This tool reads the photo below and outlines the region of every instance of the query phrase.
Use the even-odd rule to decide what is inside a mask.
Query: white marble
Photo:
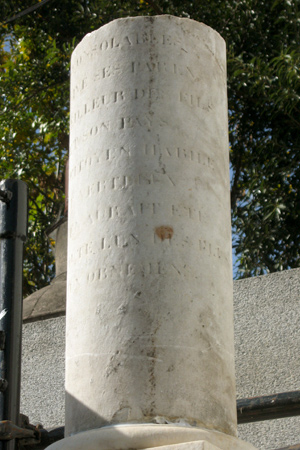
[[[115,423],[182,423],[217,430],[234,436],[236,432],[236,416],[234,368],[228,138],[227,129],[226,65],[224,41],[213,29],[195,21],[166,16],[119,19],[86,36],[74,51],[72,58],[70,160],[66,375],[66,435]]]
[[[145,424],[143,425],[121,425],[106,427],[79,433],[78,434],[62,440],[48,447],[49,450],[83,450],[117,450],[139,449],[182,450],[256,450],[253,446],[234,437],[218,432],[210,430],[197,428],[168,425],[164,425]]]

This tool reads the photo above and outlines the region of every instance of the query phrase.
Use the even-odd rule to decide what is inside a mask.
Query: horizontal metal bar
[[[274,449],[277,450],[300,450],[300,444],[295,444],[297,445],[294,445],[278,449]]]
[[[290,417],[300,415],[300,391],[293,391],[291,392],[282,393],[271,395],[262,396],[251,398],[241,399],[237,400],[237,408],[238,424],[246,423]]]
[[[8,440],[26,438],[34,438],[36,434],[35,430],[33,429],[22,428],[14,424],[10,421],[6,420],[0,422],[0,440]]]
[[[238,424],[288,417],[300,415],[300,391],[295,391],[258,397],[241,399],[237,400]],[[33,447],[36,450],[43,449],[55,442],[64,438],[64,427],[60,427],[49,431],[42,429],[41,432],[41,442]],[[281,448],[275,450],[300,450],[300,444],[296,444],[288,447]]]

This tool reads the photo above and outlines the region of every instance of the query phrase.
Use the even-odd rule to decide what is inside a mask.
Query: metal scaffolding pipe
[[[300,391],[293,391],[284,393],[261,396],[253,398],[246,398],[237,400],[237,414],[238,424],[248,423],[257,421],[270,420],[279,418],[283,418],[300,415]],[[40,446],[36,447],[36,450],[44,448],[49,445],[64,438],[64,426],[50,431],[44,430],[42,432]],[[300,444],[296,444],[275,450],[300,450]]]
[[[282,418],[296,416],[300,415],[300,391],[291,391],[293,392],[288,392],[251,398],[241,399],[237,400],[238,424]]]
[[[0,181],[0,299],[0,420],[8,420],[15,424],[19,422],[20,392],[21,350],[22,320],[22,281],[23,245],[27,236],[27,187],[25,183],[19,180],[9,180]],[[0,449],[11,450],[15,449],[15,439],[5,443],[0,440]]]
[[[275,450],[300,450],[300,444],[295,444],[297,445],[294,445],[278,449]]]

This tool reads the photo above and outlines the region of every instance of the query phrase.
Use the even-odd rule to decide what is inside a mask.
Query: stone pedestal
[[[118,425],[106,427],[79,433],[50,446],[49,449],[54,450],[93,450],[123,450],[134,449],[187,450],[256,450],[253,446],[229,435],[215,431],[198,428],[169,425],[141,424],[139,425]]]
[[[64,448],[98,448],[106,433],[110,433],[109,449],[119,436],[132,449],[199,441],[196,448],[244,449],[246,444],[234,446],[236,431],[236,413],[234,367],[231,253],[225,45],[223,39],[212,29],[195,21],[168,16],[132,18],[117,20],[86,36],[72,55],[68,267],[66,376],[66,435],[114,424],[154,423],[162,425],[140,425],[129,429],[123,426],[93,431],[97,444],[87,447],[79,436],[65,440],[70,443],[79,439],[81,444]],[[223,440],[215,440],[216,431],[208,432],[194,426],[218,431]],[[133,433],[131,441],[125,439],[128,429]],[[179,423],[186,427],[172,427],[171,423]]]

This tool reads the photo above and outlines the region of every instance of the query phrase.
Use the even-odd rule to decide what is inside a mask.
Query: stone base
[[[255,447],[236,438],[220,432],[202,428],[197,428],[179,425],[141,424],[126,424],[124,425],[116,425],[85,431],[64,439],[48,447],[49,450],[119,450],[140,449],[147,450],[159,448],[159,450],[255,450]]]
[[[157,447],[152,448],[151,450],[155,449],[164,450],[221,450],[220,447],[217,447],[214,445],[206,441],[200,440],[199,441],[187,442],[189,443],[175,444]],[[150,449],[145,449],[148,450]]]

